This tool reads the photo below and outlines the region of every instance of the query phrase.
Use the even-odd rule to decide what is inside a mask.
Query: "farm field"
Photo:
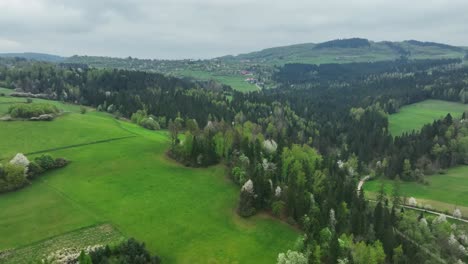
[[[468,104],[464,104],[460,103],[437,100],[425,100],[425,101],[402,107],[398,113],[389,116],[389,128],[392,135],[397,136],[403,134],[403,133],[421,129],[426,124],[431,123],[435,120],[445,117],[449,113],[454,117],[461,117],[463,111],[468,111]]]
[[[256,85],[245,82],[246,76],[219,75],[208,72],[196,70],[184,70],[176,74],[178,75],[188,77],[192,77],[198,79],[205,80],[209,80],[211,79],[232,87],[234,89],[243,92],[258,91],[258,87]]]
[[[76,230],[89,230],[85,227],[108,223],[126,237],[133,237],[146,243],[148,249],[162,257],[164,263],[271,263],[275,261],[277,254],[292,247],[299,233],[293,228],[264,214],[247,219],[236,216],[235,208],[237,203],[239,188],[226,179],[223,165],[200,169],[194,169],[181,166],[166,157],[165,152],[170,144],[165,131],[153,132],[129,123],[118,121],[104,113],[92,112],[82,115],[73,111],[50,122],[34,122],[22,121],[0,122],[0,148],[2,157],[9,158],[17,152],[32,152],[50,148],[71,147],[48,152],[53,156],[66,158],[72,161],[67,167],[46,173],[22,190],[0,195],[0,236],[9,239],[0,239],[0,251],[17,248],[30,248],[32,244]],[[106,142],[95,141],[123,137],[122,139]]]
[[[447,211],[451,214],[455,207],[460,207],[461,210],[464,211],[464,215],[468,215],[468,187],[468,166],[460,166],[448,170],[445,174],[437,174],[426,177],[430,185],[425,185],[413,182],[401,182],[401,191],[403,196],[410,197],[415,197],[418,202],[424,205],[430,205],[431,207],[440,211]],[[364,184],[364,191],[372,197],[373,195],[379,191],[382,182],[385,184],[386,194],[391,195],[393,183],[391,180],[378,179],[376,180],[369,181]]]

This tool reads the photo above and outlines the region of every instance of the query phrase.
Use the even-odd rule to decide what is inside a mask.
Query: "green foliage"
[[[277,216],[281,216],[282,211],[283,212],[285,205],[285,203],[284,202],[280,200],[281,201],[276,201],[272,203],[272,210],[273,214]]]
[[[31,103],[29,104],[16,104],[10,107],[8,111],[9,114],[14,118],[26,118],[37,117],[41,115],[48,114],[55,114],[59,113],[59,109],[54,105],[46,103]]]
[[[90,256],[88,255],[82,250],[78,258],[78,264],[91,264],[93,263]],[[97,261],[96,263],[98,263]]]
[[[383,250],[382,243],[379,241],[377,241],[371,245],[367,245],[362,241],[357,243],[353,247],[352,251],[352,255],[354,263],[359,264],[381,264],[385,263],[385,254]]]
[[[27,170],[28,177],[29,179],[33,179],[39,175],[40,174],[44,172],[44,168],[41,167],[37,162],[33,161],[28,165],[28,172]]]
[[[87,108],[83,106],[81,106],[80,109],[80,113],[82,114],[86,114],[87,110]]]
[[[90,263],[100,264],[109,263],[130,263],[153,264],[157,264],[161,263],[161,259],[157,255],[151,256],[149,251],[145,247],[145,243],[140,243],[134,239],[132,237],[126,241],[121,243],[113,248],[108,246],[99,248],[93,251],[88,255],[84,254],[83,251],[78,260],[80,264],[85,263],[85,264]],[[85,262],[80,262],[82,258]]]
[[[160,126],[158,122],[156,121],[151,117],[147,118],[143,118],[145,119],[141,120],[140,125],[145,128],[151,130],[159,130],[160,128]]]
[[[3,167],[0,174],[0,192],[11,191],[19,188],[23,186],[27,183],[27,181],[25,173],[25,167],[19,165],[15,165],[10,163],[6,163]]]

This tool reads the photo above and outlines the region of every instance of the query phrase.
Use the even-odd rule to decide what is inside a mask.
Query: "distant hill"
[[[327,63],[371,62],[378,61],[393,60],[401,58],[412,59],[430,59],[463,58],[467,49],[463,48],[434,42],[423,42],[414,40],[410,40],[399,42],[394,42],[386,41],[376,42],[360,38],[352,38],[350,39],[341,39],[333,40],[321,43],[310,43],[271,48],[235,56],[226,56],[218,59],[247,61],[271,64],[300,63],[320,64]]]
[[[65,60],[67,58],[56,55],[47,54],[41,53],[26,52],[22,53],[0,53],[0,57],[10,57],[8,58],[16,57],[39,61],[56,62],[61,62]]]

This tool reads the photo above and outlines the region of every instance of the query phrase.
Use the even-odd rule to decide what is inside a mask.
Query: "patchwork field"
[[[421,205],[429,205],[433,208],[442,211],[447,211],[451,214],[456,206],[463,210],[465,216],[468,216],[468,166],[460,166],[448,170],[447,173],[434,175],[427,177],[429,184],[425,185],[413,182],[401,182],[401,191],[403,196],[410,197],[415,197]],[[386,192],[389,196],[392,190],[393,182],[389,180],[379,179],[377,180],[369,181],[364,184],[364,189],[371,197],[379,191],[382,181],[385,185]]]
[[[9,239],[0,239],[0,251],[18,248],[28,248],[42,241],[76,230],[87,230],[86,227],[108,222],[125,237],[132,237],[145,242],[149,249],[163,258],[164,263],[273,263],[278,253],[291,248],[298,234],[293,228],[262,214],[249,219],[239,218],[235,212],[239,189],[225,177],[224,167],[216,166],[204,169],[194,169],[181,166],[165,157],[165,152],[170,144],[165,131],[153,132],[125,122],[119,121],[103,113],[89,112],[83,115],[73,111],[50,122],[34,122],[22,121],[0,122],[0,157],[9,158],[16,152],[34,152],[46,149],[59,148],[49,153],[56,157],[64,157],[72,161],[67,167],[47,173],[27,187],[19,191],[0,195],[0,237]],[[112,142],[103,140],[121,138]],[[12,98],[0,97],[3,101]]]
[[[392,135],[397,136],[403,134],[403,133],[421,129],[426,124],[431,123],[435,120],[445,117],[449,113],[454,117],[460,117],[464,111],[468,111],[468,104],[464,104],[438,100],[427,100],[422,102],[417,103],[402,107],[398,113],[389,116],[389,128]]]

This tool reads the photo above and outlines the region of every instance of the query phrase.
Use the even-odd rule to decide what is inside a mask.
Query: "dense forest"
[[[110,69],[97,69],[64,64],[59,65],[3,58],[0,62],[0,86],[16,89],[18,97],[23,93],[45,94],[54,99],[88,105],[130,120],[150,129],[168,128],[171,139],[170,156],[188,166],[206,166],[222,162],[226,165],[229,176],[240,188],[238,213],[246,218],[260,211],[268,211],[305,232],[295,249],[281,256],[288,263],[287,258],[304,259],[303,263],[434,263],[434,256],[415,246],[414,240],[432,239],[424,245],[440,249],[433,253],[451,263],[466,261],[466,235],[462,229],[452,228],[446,220],[437,218],[430,222],[423,216],[407,214],[397,206],[405,202],[398,191],[399,179],[424,182],[424,176],[458,164],[468,164],[468,124],[464,118],[458,119],[448,115],[443,119],[426,126],[420,131],[393,137],[388,130],[388,115],[397,112],[401,106],[431,98],[467,103],[468,97],[466,87],[468,68],[463,67],[460,60],[443,60],[401,61],[377,63],[311,65],[293,64],[279,68],[275,78],[280,88],[245,94],[211,83],[197,83],[148,72]],[[363,175],[377,175],[396,179],[393,196],[387,198],[382,190],[375,204],[365,200],[363,191],[356,191],[357,182]],[[422,234],[409,239],[404,235],[409,229]]]

